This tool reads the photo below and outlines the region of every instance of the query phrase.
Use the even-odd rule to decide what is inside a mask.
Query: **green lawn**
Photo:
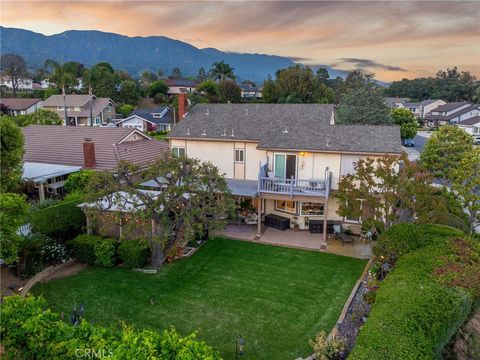
[[[69,314],[74,304],[85,303],[85,317],[95,323],[118,325],[121,320],[139,327],[145,327],[159,330],[173,326],[184,335],[198,330],[198,337],[219,350],[225,359],[235,359],[235,337],[241,334],[245,339],[246,359],[292,359],[312,353],[307,342],[320,329],[331,330],[335,323],[347,298],[367,261],[311,251],[306,251],[224,239],[212,239],[202,246],[192,257],[183,259],[164,267],[158,275],[150,275],[118,268],[89,268],[74,276],[38,285],[32,291],[37,294],[43,294],[54,310]],[[155,303],[150,305],[151,297]]]

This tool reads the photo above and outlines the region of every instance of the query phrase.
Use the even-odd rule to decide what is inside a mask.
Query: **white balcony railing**
[[[292,179],[263,177],[259,176],[259,192],[279,194],[286,194],[291,196],[296,195],[306,195],[328,197],[328,189],[329,185],[327,181],[316,179],[297,179],[293,178]]]

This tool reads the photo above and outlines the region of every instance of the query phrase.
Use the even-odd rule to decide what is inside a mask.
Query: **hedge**
[[[382,248],[401,255],[390,275],[382,282],[376,293],[376,299],[367,321],[358,335],[354,348],[349,357],[350,360],[365,360],[374,358],[380,360],[431,360],[441,358],[441,351],[448,341],[467,318],[474,302],[479,299],[479,280],[475,280],[480,270],[479,246],[475,242],[459,238],[451,238],[451,234],[459,234],[456,230],[442,226],[403,224],[391,228],[382,235],[384,242]],[[405,240],[405,244],[401,244],[402,236]]]
[[[3,352],[2,359],[66,359],[84,357],[119,359],[175,359],[192,360],[197,359],[212,360],[221,359],[220,354],[203,342],[197,341],[195,333],[182,338],[174,329],[166,330],[160,333],[149,330],[138,330],[125,325],[119,330],[93,325],[83,320],[79,325],[73,326],[62,321],[59,315],[48,309],[45,299],[32,296],[25,298],[16,295],[5,298],[0,308],[0,316],[2,320],[0,326],[1,340]],[[86,350],[94,350],[100,356],[86,356]]]
[[[465,234],[457,229],[442,225],[426,224],[403,223],[393,226],[380,235],[379,239],[373,244],[373,253],[380,258],[382,257],[391,262],[395,262],[400,257],[411,252],[433,244],[444,244],[449,238],[456,237],[461,237]]]
[[[82,199],[75,199],[32,212],[31,217],[31,223],[34,232],[39,232],[51,237],[68,240],[73,238],[81,232],[85,225],[85,216],[82,211],[77,205],[81,203]]]
[[[120,243],[118,249],[118,253],[125,267],[130,268],[140,268],[144,266],[150,254],[150,251],[147,242],[142,240],[125,240]]]
[[[82,262],[92,265],[96,264],[96,256],[95,249],[96,245],[104,241],[104,238],[98,236],[85,234],[81,234],[74,239],[67,242],[67,248],[72,252],[73,256]]]

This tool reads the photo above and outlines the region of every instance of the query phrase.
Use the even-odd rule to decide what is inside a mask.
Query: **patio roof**
[[[31,162],[24,162],[22,179],[25,181],[32,181],[36,183],[42,183],[49,179],[60,176],[80,171],[82,167],[76,166],[72,166],[56,164],[41,163]]]
[[[256,197],[258,192],[258,181],[252,180],[243,180],[227,178],[224,180],[226,180],[228,187],[232,193],[232,195],[248,197]]]

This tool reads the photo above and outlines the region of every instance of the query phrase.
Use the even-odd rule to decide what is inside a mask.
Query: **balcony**
[[[311,179],[300,179],[290,178],[292,179],[264,177],[260,176],[259,178],[258,191],[261,193],[284,194],[292,197],[296,195],[328,197],[329,191],[329,180]]]

